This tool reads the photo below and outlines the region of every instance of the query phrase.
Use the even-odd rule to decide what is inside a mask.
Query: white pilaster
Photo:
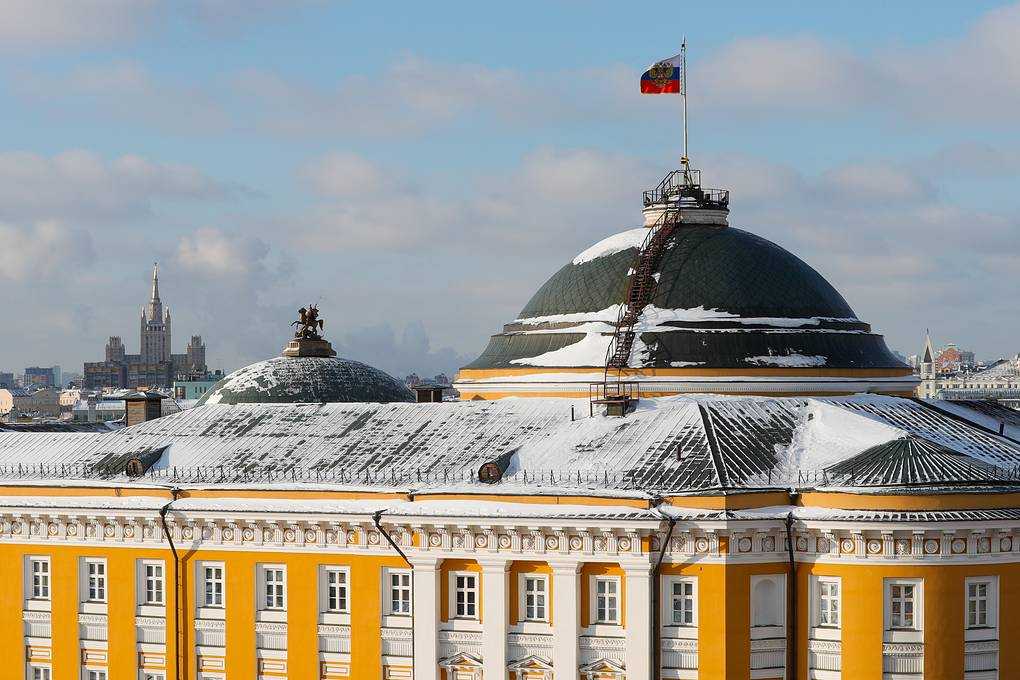
[[[573,680],[578,677],[578,645],[580,629],[580,585],[579,580],[580,563],[575,561],[549,561],[553,571],[552,593],[553,597],[553,663],[555,680]]]
[[[414,644],[413,675],[414,680],[438,680],[440,676],[438,661],[438,638],[440,615],[440,559],[433,556],[411,557],[413,568],[413,584]]]
[[[624,565],[626,582],[625,599],[626,622],[625,633],[625,665],[628,678],[653,678],[652,659],[652,614],[650,601],[651,595],[651,564],[643,563],[638,565]]]
[[[482,610],[483,614],[482,629],[483,675],[484,680],[505,680],[507,676],[508,593],[508,572],[509,564],[506,560],[494,561],[479,560],[482,570]]]

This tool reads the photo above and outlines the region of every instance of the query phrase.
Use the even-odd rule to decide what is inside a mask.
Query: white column
[[[652,666],[652,615],[650,599],[651,595],[651,565],[646,563],[635,565],[624,565],[626,582],[625,597],[626,624],[625,633],[625,665],[628,678],[654,678]]]
[[[555,680],[575,680],[578,676],[578,640],[580,632],[580,587],[579,580],[580,563],[573,561],[568,562],[550,561],[553,572],[552,594],[553,600],[552,614],[553,618],[553,663]]]
[[[440,675],[438,665],[438,638],[440,615],[440,559],[432,556],[411,557],[413,568],[413,603],[414,625],[413,639],[414,643],[413,676],[414,680],[438,680]]]
[[[506,680],[507,674],[508,591],[508,574],[509,562],[504,560],[491,562],[479,560],[482,570],[482,584],[481,603],[483,615],[482,628],[483,676],[484,680]]]

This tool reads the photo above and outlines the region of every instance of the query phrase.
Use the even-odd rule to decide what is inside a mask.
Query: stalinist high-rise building
[[[147,364],[155,364],[167,362],[171,354],[171,319],[169,307],[163,313],[163,306],[159,296],[158,263],[153,269],[151,297],[147,305],[142,309],[140,321],[140,342],[141,362]]]
[[[181,354],[172,354],[171,312],[168,306],[165,310],[159,292],[158,263],[153,268],[150,299],[142,309],[139,322],[140,338],[140,353],[128,355],[120,336],[110,336],[105,352],[105,361],[84,363],[85,388],[119,387],[168,386],[179,376],[203,376],[208,372],[205,356],[205,346],[200,335],[192,336],[185,352]]]

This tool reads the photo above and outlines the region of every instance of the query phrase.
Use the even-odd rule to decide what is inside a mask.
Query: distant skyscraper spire
[[[158,268],[158,263],[154,263],[152,279],[152,284],[151,297],[148,306],[148,321],[152,322],[163,323],[163,310],[161,301],[159,295]]]

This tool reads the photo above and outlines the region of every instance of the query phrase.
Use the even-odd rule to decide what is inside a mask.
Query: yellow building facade
[[[653,662],[669,678],[1008,678],[1020,673],[1018,651],[1000,643],[1000,614],[1019,604],[1020,541],[1012,521],[992,518],[1016,515],[1018,494],[963,494],[920,500],[914,496],[861,497],[855,494],[748,493],[735,497],[670,498],[659,504],[548,496],[453,499],[448,495],[390,496],[285,492],[201,494],[140,491],[111,485],[80,496],[58,488],[9,487],[3,500],[1,637],[9,657],[0,678],[371,678],[564,678],[616,678],[653,677]],[[481,518],[477,506],[497,500],[505,516]],[[790,567],[786,520],[778,508],[791,513],[794,569]],[[162,527],[159,509],[168,503],[167,524],[176,559]],[[926,512],[926,521],[903,523],[896,516]],[[392,505],[376,523],[367,509]],[[392,536],[409,561],[388,544],[379,527]],[[436,512],[475,516],[440,519]]]

